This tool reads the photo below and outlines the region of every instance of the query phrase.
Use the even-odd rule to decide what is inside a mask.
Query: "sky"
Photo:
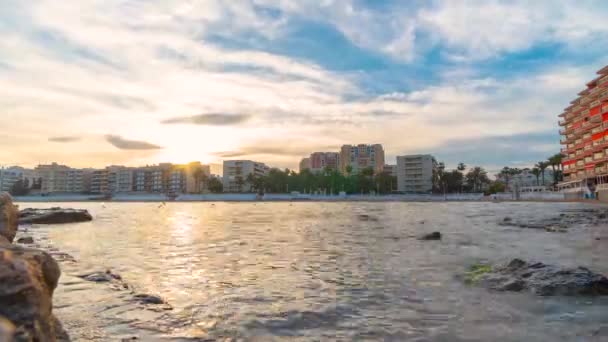
[[[195,160],[214,164],[226,159],[253,159],[278,167],[296,168],[300,159],[314,151],[337,151],[342,144],[383,143],[389,164],[400,154],[431,153],[452,168],[459,162],[495,170],[505,165],[527,167],[559,151],[558,115],[608,61],[608,1],[539,1],[261,0],[183,0],[90,0],[68,1],[44,0],[0,0],[0,165],[34,166],[40,163],[58,162],[77,167],[102,167],[109,164],[140,165],[167,162],[181,163]]]

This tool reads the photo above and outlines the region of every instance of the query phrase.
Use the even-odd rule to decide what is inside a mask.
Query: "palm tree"
[[[553,170],[554,184],[557,184],[559,181],[559,177],[558,173],[559,173],[562,162],[563,157],[561,153],[559,153],[550,157],[548,160]],[[556,169],[557,166],[557,171]]]
[[[541,173],[542,179],[542,184],[544,187],[545,183],[545,171],[549,164],[547,161],[540,161],[534,166],[538,168],[539,168]]]
[[[466,169],[466,165],[464,163],[460,162],[457,167],[457,170],[462,172],[463,171],[467,170]]]
[[[531,171],[532,174],[535,175],[537,182],[537,186],[541,185],[539,183],[539,177],[541,173],[540,169],[538,167],[534,167]]]
[[[504,178],[505,182],[505,188],[509,189],[509,183],[510,177],[512,174],[512,169],[506,166],[500,171],[499,175],[500,175]]]

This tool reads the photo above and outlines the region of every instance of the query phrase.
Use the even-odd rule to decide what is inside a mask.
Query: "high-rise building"
[[[435,158],[431,155],[408,155],[404,156],[397,156],[397,187],[398,191],[408,193],[428,193],[432,191],[433,187],[433,175],[437,165]]]
[[[340,154],[336,152],[313,152],[308,159],[309,163],[309,169],[314,173],[318,173],[323,171],[326,169],[340,170],[339,169]]]
[[[248,175],[260,176],[264,176],[268,174],[269,169],[270,168],[263,163],[247,160],[231,160],[223,162],[223,192],[250,192],[252,189],[252,185],[248,181]]]
[[[89,192],[96,194],[105,194],[110,192],[109,187],[109,174],[108,169],[100,169],[98,170],[94,170],[91,175],[90,185]]]
[[[355,146],[351,145],[343,145],[339,156],[340,170],[345,175],[350,166],[352,169],[351,173],[355,174],[366,168],[372,168],[375,174],[382,172],[385,161],[384,151],[382,145],[378,144],[368,145],[360,144]]]
[[[562,162],[564,177],[564,181],[558,186],[563,189],[573,189],[577,196],[588,194],[599,196],[603,200],[608,201],[608,65],[597,72],[598,76],[586,84],[586,88],[578,93],[578,97],[572,101],[560,116],[559,125],[563,127],[560,131],[562,137],[561,144],[565,146],[560,150],[563,156]]]
[[[299,170],[300,174],[303,170],[307,169],[310,169],[310,158],[304,158],[300,161],[299,166]]]

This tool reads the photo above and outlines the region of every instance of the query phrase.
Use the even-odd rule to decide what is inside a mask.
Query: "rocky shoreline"
[[[0,194],[0,330],[0,341],[69,341],[70,339],[59,321],[53,314],[53,293],[58,283],[61,273],[58,263],[47,253],[41,250],[16,245],[12,243],[16,235],[18,226],[18,208],[13,204],[12,199],[8,194]]]

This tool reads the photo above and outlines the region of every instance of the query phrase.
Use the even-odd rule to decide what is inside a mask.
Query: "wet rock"
[[[541,296],[553,296],[557,295],[568,296],[577,296],[581,295],[588,296],[608,295],[608,278],[584,267],[570,268],[564,268],[539,262],[535,263],[529,263],[520,259],[513,259],[507,264],[494,267],[479,275],[475,282],[490,289],[501,291],[513,291],[518,292],[526,290]]]
[[[441,240],[442,238],[442,234],[439,232],[433,232],[424,235],[419,238],[419,240]]]
[[[16,329],[12,322],[5,318],[0,316],[0,341],[12,341],[14,340],[15,332]]]
[[[33,244],[34,242],[33,237],[29,237],[29,236],[27,237],[22,237],[17,240],[18,243],[25,244]]]
[[[118,274],[112,273],[111,269],[104,272],[96,272],[79,275],[77,276],[85,280],[93,282],[111,282],[115,280],[121,281],[122,277]]]
[[[35,249],[10,244],[4,240],[0,244],[0,316],[8,320],[15,328],[15,341],[38,341],[43,342],[47,341],[66,340],[67,336],[52,312],[52,298],[53,292],[57,285],[60,274],[59,266],[53,258],[45,252]]]
[[[142,294],[137,294],[133,296],[135,300],[143,304],[165,304],[165,302],[161,297],[156,295]]]
[[[8,242],[12,242],[16,234],[18,226],[18,208],[13,203],[11,196],[7,193],[0,193],[0,236],[4,237]]]
[[[608,225],[608,210],[604,209],[573,209],[560,213],[558,217],[547,218],[541,221],[519,221],[506,217],[497,224],[504,226],[513,226],[522,228],[539,229],[543,229],[549,232],[567,232],[567,229],[576,226],[599,226]]]
[[[133,296],[133,301],[145,305],[148,310],[159,312],[173,310],[173,307],[162,298],[160,296],[147,294],[137,294]]]
[[[24,224],[57,224],[72,223],[92,221],[93,217],[87,210],[73,209],[68,209],[53,207],[55,208],[43,209],[34,209],[30,208],[22,210],[19,214],[19,223]]]
[[[362,221],[374,221],[374,222],[378,221],[378,218],[365,214],[360,214],[356,216],[358,217],[357,218]]]

